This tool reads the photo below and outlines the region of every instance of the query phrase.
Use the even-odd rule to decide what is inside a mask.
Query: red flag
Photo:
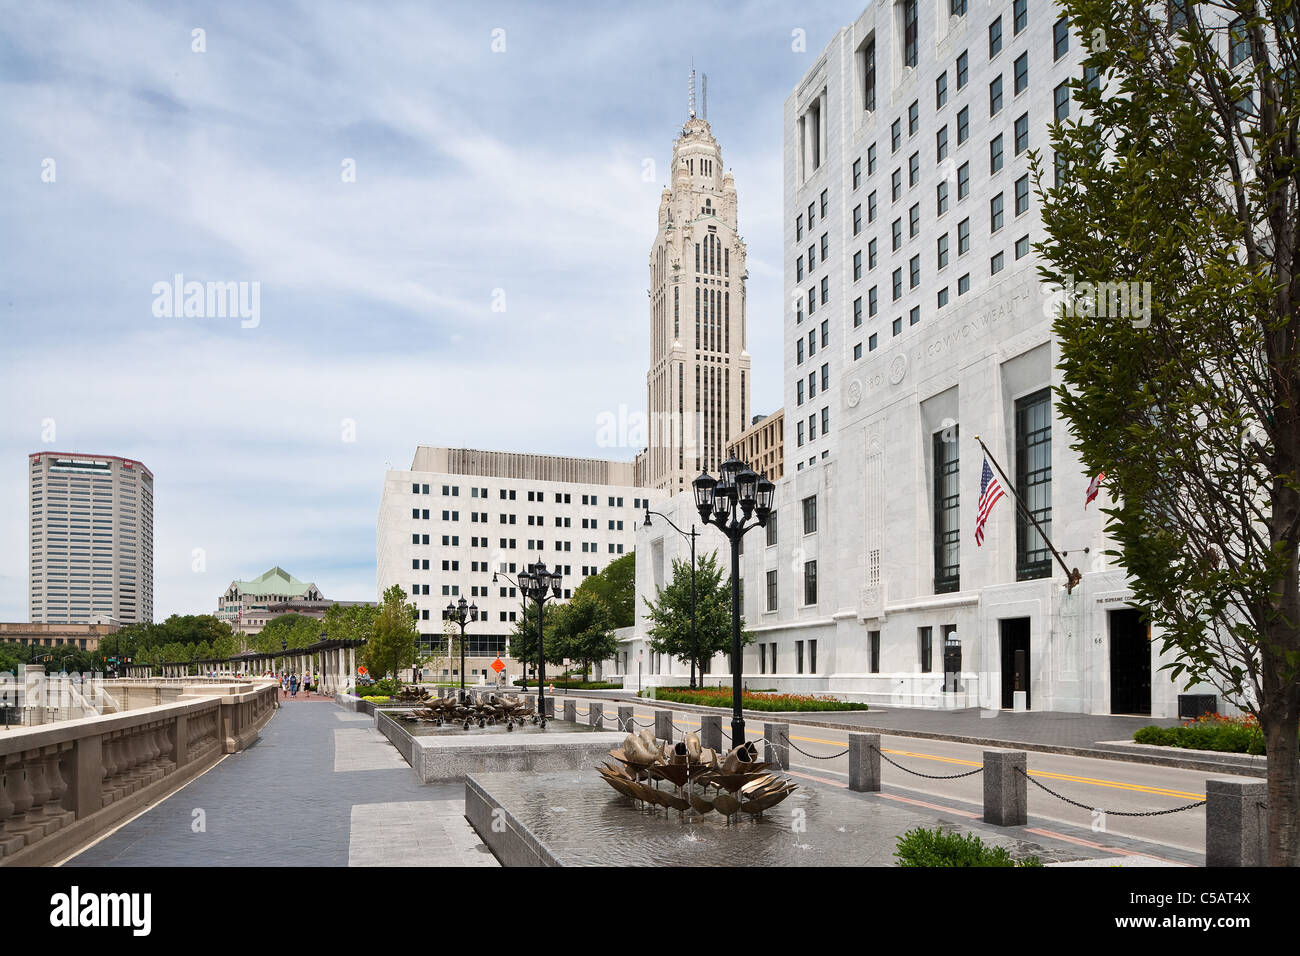
[[[1101,483],[1105,478],[1105,472],[1103,471],[1093,478],[1087,489],[1085,500],[1085,511],[1088,504],[1097,497]]]

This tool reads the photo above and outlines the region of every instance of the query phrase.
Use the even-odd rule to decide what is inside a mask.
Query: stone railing
[[[278,686],[268,681],[198,688],[174,701],[110,714],[9,731],[0,735],[0,865],[45,865],[71,855],[116,824],[180,788],[229,753],[237,752],[253,742],[276,708]]]

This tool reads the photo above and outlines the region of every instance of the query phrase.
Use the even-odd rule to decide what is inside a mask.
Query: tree
[[[667,587],[658,589],[655,601],[646,600],[647,607],[649,646],[655,652],[668,655],[689,664],[693,657],[697,672],[703,674],[702,662],[710,659],[718,652],[731,652],[731,602],[730,579],[724,577],[715,555],[711,553],[696,557],[696,638],[693,645],[691,631],[691,567],[689,561],[673,560],[673,578]],[[753,642],[753,636],[745,631],[742,618],[742,645]]]
[[[319,641],[322,629],[320,621],[295,613],[286,613],[277,616],[266,623],[258,633],[252,636],[252,643],[258,652],[279,654],[284,646],[282,642],[286,641],[289,649],[306,647]]]
[[[402,669],[413,665],[416,654],[417,631],[415,606],[406,602],[404,589],[395,583],[384,592],[373,634],[363,650],[363,658],[373,674],[383,676],[391,673],[395,680]]]
[[[590,593],[603,603],[611,615],[611,626],[615,629],[634,625],[635,601],[635,552],[630,552],[617,558],[597,574],[586,577],[574,592],[574,598],[583,593]]]
[[[537,663],[537,603],[531,600],[524,602],[522,612],[509,639],[508,653],[524,666],[526,675],[528,667],[535,667]],[[560,664],[564,659],[563,648],[559,647],[555,632],[557,613],[562,606],[548,600],[543,619],[543,646],[547,663]]]
[[[1037,156],[1032,161],[1047,237],[1039,246],[1044,277],[1066,287],[1072,275],[1105,285],[1066,293],[1055,323],[1063,381],[1057,405],[1071,429],[1073,446],[1092,475],[1105,469],[1114,506],[1105,509],[1118,560],[1130,577],[1134,596],[1160,628],[1172,678],[1211,683],[1231,702],[1257,716],[1266,740],[1269,863],[1300,865],[1300,745],[1300,314],[1300,235],[1297,228],[1297,71],[1300,49],[1293,4],[1284,0],[1186,5],[1185,26],[1175,31],[1134,0],[1063,0],[1075,34],[1089,40],[1085,75],[1071,84],[1080,115],[1053,128],[1056,181],[1047,189]],[[1148,281],[1147,308],[1133,309],[1133,289],[1111,284]]]
[[[613,658],[619,644],[613,632],[613,615],[600,599],[593,594],[579,590],[569,603],[558,606],[550,613],[554,620],[550,628],[559,658],[581,662],[583,669],[583,681],[588,679],[591,662]]]

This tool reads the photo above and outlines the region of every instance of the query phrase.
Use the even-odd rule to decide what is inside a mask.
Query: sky
[[[0,621],[27,621],[28,455],[40,451],[114,455],[141,460],[155,474],[155,621],[174,613],[210,613],[228,584],[278,565],[337,599],[375,600],[376,522],[385,469],[408,469],[418,443],[632,460],[638,448],[601,443],[600,416],[644,414],[648,353],[648,257],[675,136],[686,118],[689,70],[709,74],[708,117],[736,183],[740,232],[748,245],[748,340],[753,362],[753,412],[781,406],[782,103],[837,30],[861,12],[853,3],[541,3],[4,3],[0,5],[0,540]],[[188,315],[165,291],[179,281],[241,284],[243,313]]]

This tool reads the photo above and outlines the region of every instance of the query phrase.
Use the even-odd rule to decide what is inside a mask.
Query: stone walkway
[[[255,744],[245,752],[229,756],[180,791],[64,864],[72,866],[497,866],[495,859],[464,818],[464,784],[422,785],[394,747],[374,729],[371,718],[329,706],[299,706],[333,701],[315,694],[309,699],[300,694],[284,701]]]

